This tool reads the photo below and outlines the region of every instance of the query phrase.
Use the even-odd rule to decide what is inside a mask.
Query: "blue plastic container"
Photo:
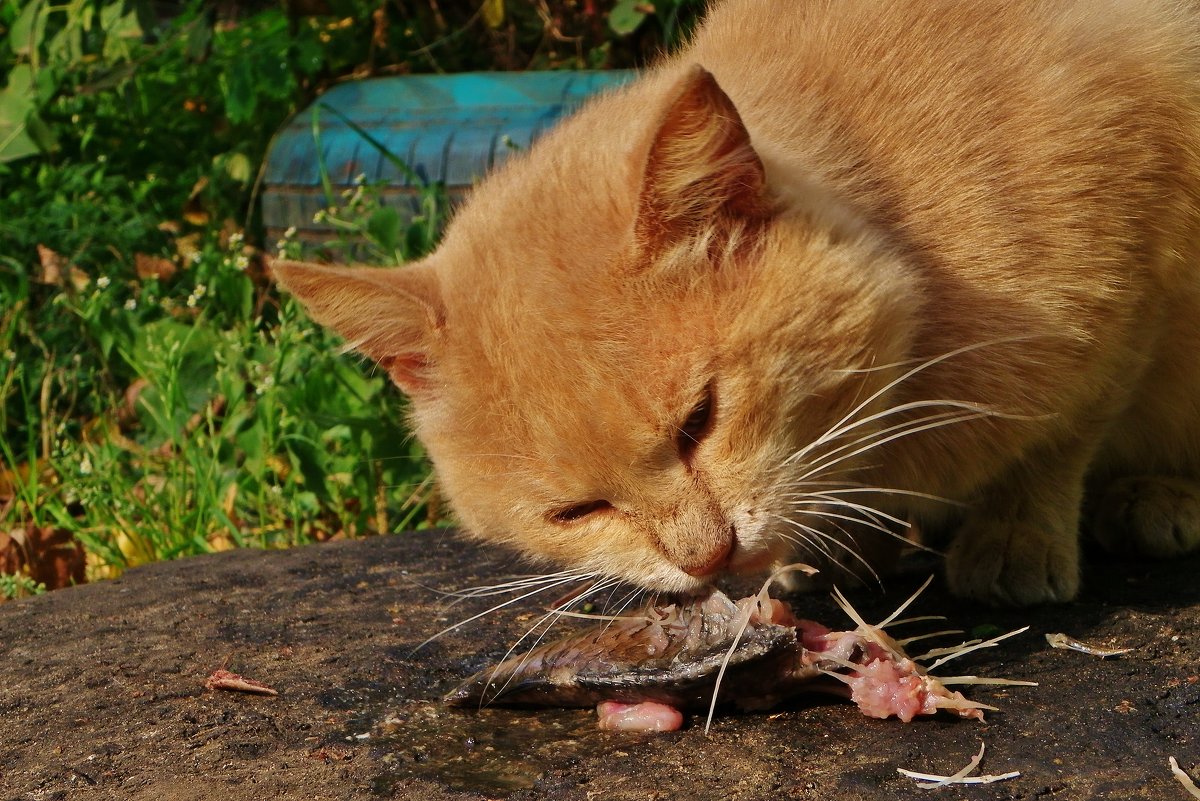
[[[371,184],[382,182],[385,201],[409,216],[417,213],[417,194],[422,184],[441,182],[455,201],[479,178],[514,151],[525,148],[592,93],[630,81],[633,71],[605,72],[546,72],[400,76],[344,83],[333,88],[316,101],[320,154],[313,132],[313,106],[298,114],[278,137],[267,156],[262,212],[269,242],[279,238],[288,227],[296,227],[299,238],[311,242],[327,239],[331,229],[313,220],[315,213],[328,205],[321,179],[320,166],[322,160],[336,191],[353,186],[357,177]],[[364,133],[411,168],[407,174],[366,137]]]

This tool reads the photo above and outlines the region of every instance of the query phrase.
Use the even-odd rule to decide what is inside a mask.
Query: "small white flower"
[[[100,276],[97,280],[97,285],[100,289],[104,289],[111,285],[111,279],[107,276]]]
[[[93,472],[93,467],[91,462],[89,456],[85,454],[80,462],[79,469],[80,474],[85,475],[89,475]]]
[[[128,311],[134,311],[137,307],[137,300],[134,298],[130,298],[125,301],[124,305],[124,309]]]
[[[203,284],[197,284],[194,289],[193,293],[198,299],[204,297],[207,292],[207,287]]]
[[[234,258],[234,266],[240,271],[246,270],[250,264],[250,260],[248,256],[244,254],[240,254]]]
[[[229,238],[229,247],[234,248],[240,246],[244,240],[244,234],[241,232],[233,232]]]
[[[202,253],[199,251],[195,251],[190,254],[190,259],[193,264],[199,264],[202,259]]]
[[[313,222],[318,224],[323,222],[327,215],[325,210],[318,210],[313,217]]]
[[[353,182],[354,184],[359,186],[363,185],[367,181],[367,177],[365,173],[360,173],[354,177]]]
[[[16,359],[16,353],[11,349],[7,349],[4,353],[5,360],[11,361]]]
[[[285,239],[289,239],[293,238],[297,234],[297,230],[296,226],[289,226],[285,231],[283,235]]]
[[[197,296],[193,292],[187,299],[186,303],[187,307],[191,308],[195,308],[198,302]]]
[[[288,254],[284,248],[278,248],[277,259],[284,259],[288,258]]]

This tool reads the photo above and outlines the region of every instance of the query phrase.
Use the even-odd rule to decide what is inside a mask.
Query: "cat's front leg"
[[[994,605],[1026,605],[1073,600],[1080,584],[1079,525],[1084,479],[1090,451],[1082,447],[1070,448],[1052,447],[1030,454],[984,490],[957,532],[946,556],[947,581],[953,593]]]

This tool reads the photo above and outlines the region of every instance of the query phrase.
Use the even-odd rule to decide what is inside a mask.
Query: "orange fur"
[[[690,43],[628,88],[599,98],[483,182],[451,223],[441,249],[417,266],[358,273],[280,261],[275,274],[314,314],[384,366],[412,397],[414,429],[431,454],[447,496],[468,531],[540,558],[664,590],[696,590],[715,568],[754,571],[788,555],[797,523],[840,537],[831,506],[811,496],[818,478],[939,496],[964,504],[963,512],[910,494],[845,495],[891,516],[950,521],[960,527],[947,555],[949,584],[959,594],[1010,604],[1070,599],[1079,588],[1077,531],[1087,489],[1110,545],[1169,555],[1200,546],[1200,274],[1197,269],[1200,198],[1200,15],[1190,3],[1163,0],[723,0]],[[900,437],[806,477],[835,447],[940,412],[974,418]],[[712,423],[685,459],[678,432],[710,385],[714,390]],[[900,407],[827,442],[822,435],[868,398],[855,420]],[[568,520],[562,511],[601,499],[609,504]],[[913,366],[930,364],[889,388]]]

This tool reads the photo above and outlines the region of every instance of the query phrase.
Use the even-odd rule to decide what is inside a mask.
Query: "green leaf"
[[[39,153],[40,149],[29,129],[29,121],[35,112],[32,89],[32,70],[29,64],[19,64],[13,68],[9,75],[9,85],[0,92],[0,162],[10,161]]]
[[[124,0],[118,0],[101,9],[100,16],[101,27],[106,33],[103,49],[104,56],[109,60],[118,61],[128,60],[133,55],[129,41],[139,39],[144,35],[135,10],[124,13]]]
[[[203,19],[197,19],[186,28],[185,51],[186,57],[190,62],[199,63],[205,61],[209,55],[213,38],[213,31],[211,26],[205,23]]]
[[[643,4],[642,0],[620,0],[609,14],[609,26],[617,35],[622,36],[633,33],[643,22],[648,14],[639,9]]]
[[[225,99],[226,113],[230,121],[236,124],[252,120],[257,103],[256,87],[253,73],[247,60],[233,60],[228,69],[220,78]]]
[[[45,27],[45,16],[43,12],[44,0],[33,0],[28,3],[14,22],[10,30],[10,36],[11,48],[14,54],[36,60],[36,52],[42,43]]]
[[[242,153],[235,152],[226,155],[224,159],[224,169],[227,175],[233,180],[243,184],[248,183],[253,176],[254,167],[248,156]]]
[[[52,37],[46,47],[48,62],[62,64],[76,64],[83,56],[83,29],[79,26],[72,26],[65,27]]]
[[[381,249],[390,254],[396,250],[401,237],[402,222],[399,214],[394,207],[384,206],[374,211],[369,218],[366,225],[366,232],[371,239],[378,244]]]
[[[58,151],[58,139],[53,130],[38,114],[31,112],[26,120],[26,132],[43,154]]]

